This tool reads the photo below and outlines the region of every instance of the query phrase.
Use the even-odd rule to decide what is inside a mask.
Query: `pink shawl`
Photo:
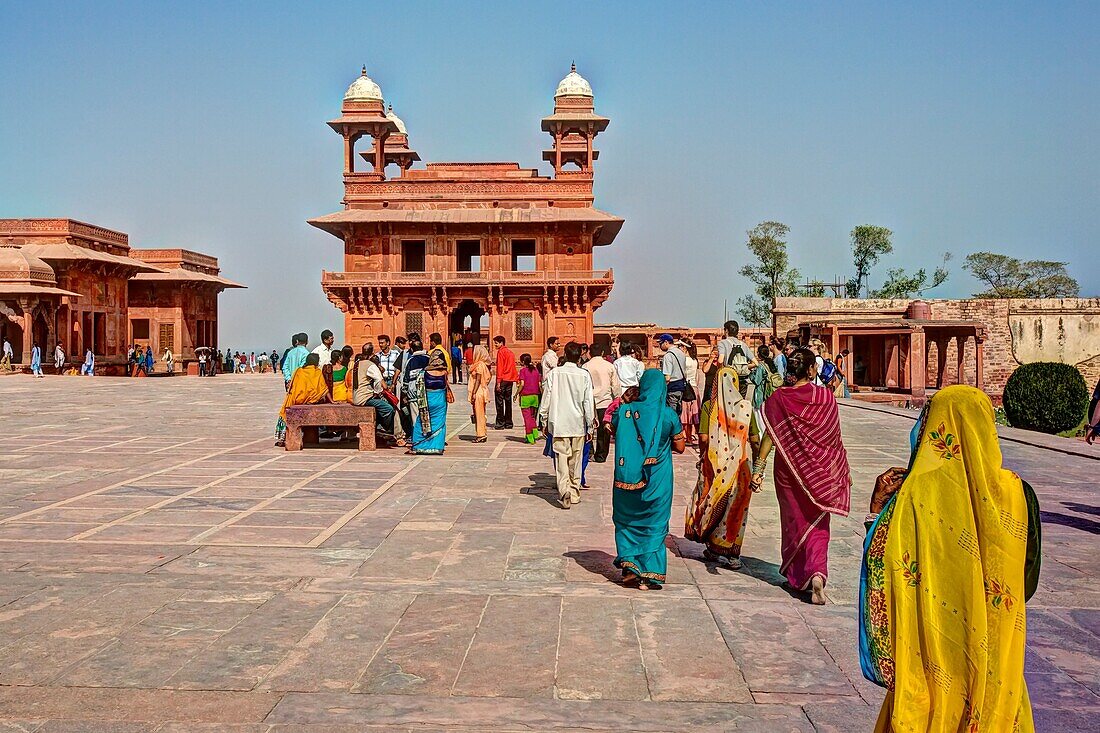
[[[800,487],[817,507],[824,511],[844,516],[849,513],[851,480],[848,460],[842,441],[837,404],[831,390],[810,383],[799,387],[782,387],[774,392],[763,405],[762,412],[766,429],[778,451],[796,475]]]

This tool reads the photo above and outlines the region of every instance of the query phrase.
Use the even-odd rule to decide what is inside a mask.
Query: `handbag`
[[[399,405],[399,401],[396,395],[392,391],[385,387],[382,392],[382,397],[388,402],[396,409]]]
[[[686,373],[678,360],[677,361],[677,365],[681,370],[683,378],[684,387],[682,391],[682,400],[685,402],[691,402],[697,400],[697,395],[693,385],[686,378]]]

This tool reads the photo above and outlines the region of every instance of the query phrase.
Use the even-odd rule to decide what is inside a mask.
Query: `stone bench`
[[[375,420],[375,408],[367,406],[359,406],[344,404],[324,404],[291,406],[286,409],[286,421],[287,428],[285,447],[287,451],[300,451],[305,443],[318,444],[318,430],[320,426],[331,427],[359,428],[359,451],[372,451],[376,449]]]

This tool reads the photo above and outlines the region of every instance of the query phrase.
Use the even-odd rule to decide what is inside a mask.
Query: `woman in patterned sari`
[[[939,391],[928,404],[911,439],[913,450],[908,469],[891,469],[879,479],[872,502],[873,523],[866,537],[860,587],[860,656],[865,677],[888,689],[875,731],[1034,731],[1024,674],[1026,626],[1025,600],[1033,593],[1038,581],[1041,541],[1038,505],[1031,487],[1012,472],[1003,468],[992,404],[986,394],[970,386],[952,386]]]
[[[672,452],[684,453],[686,442],[679,415],[667,406],[667,390],[665,377],[659,369],[645,370],[640,380],[637,400],[620,405],[613,418],[615,434],[615,460],[613,502],[613,519],[615,526],[616,556],[614,564],[621,569],[625,584],[638,583],[641,589],[657,588],[665,582],[667,565],[665,541],[668,533],[673,497],[673,475]]]
[[[416,403],[413,407],[415,420],[408,453],[423,455],[436,455],[443,454],[446,446],[446,422],[448,405],[454,399],[448,383],[449,375],[451,371],[448,352],[442,345],[442,336],[433,332],[429,337],[429,349],[426,366],[419,376],[416,391]]]
[[[708,438],[700,444],[705,448],[701,460],[697,484],[687,510],[685,525],[685,539],[705,543],[704,560],[723,564],[734,569],[741,567],[740,553],[747,521],[747,515],[751,494],[751,449],[748,441],[752,406],[740,393],[738,376],[734,368],[717,367],[715,392],[708,408]]]
[[[814,384],[816,373],[816,354],[802,347],[789,356],[786,381],[793,383],[778,388],[766,401],[760,413],[764,433],[753,471],[753,488],[758,489],[763,482],[766,463],[773,446],[777,453],[774,471],[774,479],[780,512],[782,560],[780,570],[793,590],[810,592],[811,603],[824,606],[831,514],[847,516],[850,504],[850,470],[842,441],[837,404],[831,390]]]

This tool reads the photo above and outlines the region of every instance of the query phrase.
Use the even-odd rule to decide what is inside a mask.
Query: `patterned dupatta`
[[[864,676],[889,690],[875,730],[1029,731],[1034,729],[1023,672],[1026,631],[1025,570],[1029,523],[1029,508],[1021,478],[1003,468],[991,401],[973,386],[951,386],[938,392],[927,407],[907,478],[879,516],[866,537],[860,584],[860,655]]]
[[[766,428],[779,452],[793,471],[800,486],[814,505],[824,511],[844,516],[849,513],[851,478],[846,452],[842,443],[839,416],[835,398],[830,390],[810,383],[799,387],[789,386],[779,388],[766,401],[761,412]]]
[[[708,448],[700,463],[699,475],[693,497],[686,510],[685,538],[697,542],[715,541],[724,548],[727,544],[736,556],[740,550],[740,539],[747,516],[748,501],[751,496],[751,449],[749,445],[749,426],[752,408],[750,402],[741,395],[736,371],[728,367],[719,367],[717,371],[708,439]],[[727,521],[725,537],[713,538],[712,534],[726,516],[730,506],[745,507],[732,522]]]

